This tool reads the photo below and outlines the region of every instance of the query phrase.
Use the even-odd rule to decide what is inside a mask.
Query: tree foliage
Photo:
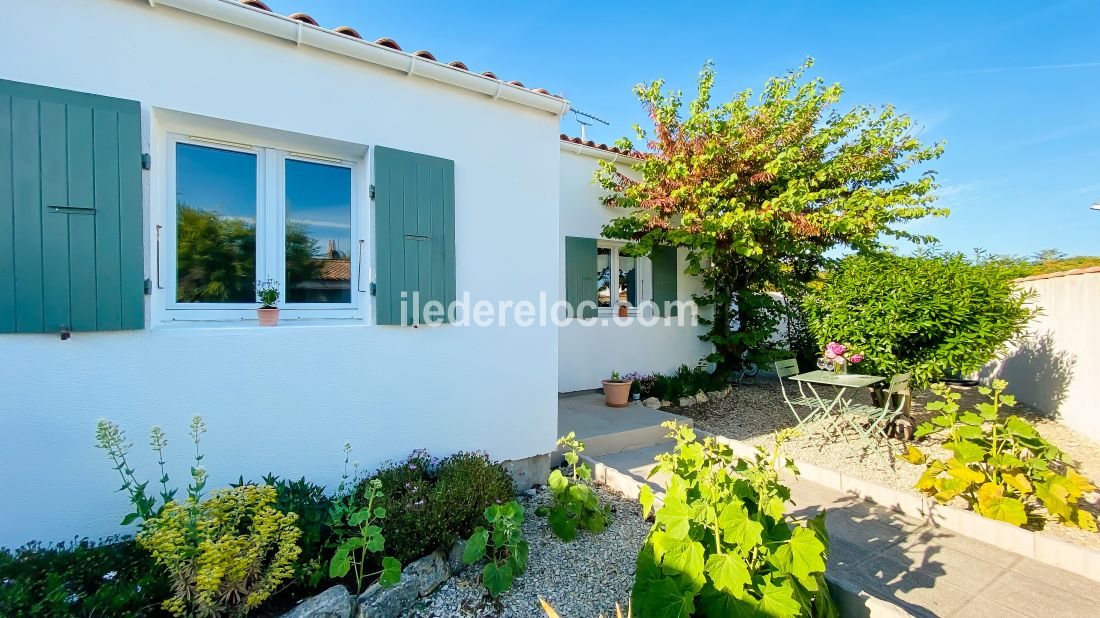
[[[997,356],[1007,342],[1021,335],[1036,311],[1029,305],[1030,295],[1014,287],[1012,267],[1001,260],[979,256],[972,260],[962,254],[924,251],[910,257],[881,252],[856,254],[842,259],[836,268],[826,273],[822,287],[808,293],[802,305],[809,324],[820,346],[830,340],[843,341],[864,353],[862,372],[886,376],[909,371],[914,386],[925,386],[954,371],[966,374],[977,370]]]
[[[919,172],[919,167],[941,155],[942,145],[923,146],[912,132],[910,119],[889,107],[857,106],[846,111],[836,109],[842,93],[841,85],[802,79],[813,60],[807,60],[800,68],[768,81],[757,101],[747,89],[723,104],[712,104],[715,69],[708,63],[699,76],[697,97],[686,105],[679,91],[666,91],[663,79],[634,88],[654,124],[649,132],[635,125],[637,136],[651,151],[637,167],[641,179],[632,179],[603,161],[596,180],[609,192],[606,203],[628,211],[603,228],[606,237],[630,240],[633,253],[649,254],[657,244],[688,248],[689,274],[701,275],[707,292],[695,299],[702,305],[716,308],[707,339],[716,345],[720,371],[735,368],[745,350],[762,343],[771,332],[761,334],[769,321],[756,315],[770,307],[761,297],[765,291],[797,285],[816,276],[826,251],[835,246],[874,247],[882,236],[927,241],[902,229],[898,224],[947,211],[933,206],[934,171]],[[634,148],[626,138],[616,145]]]

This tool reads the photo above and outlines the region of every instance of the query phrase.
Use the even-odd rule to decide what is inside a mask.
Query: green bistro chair
[[[799,423],[796,428],[800,428],[814,417],[819,403],[816,399],[806,396],[801,382],[797,382],[799,395],[795,397],[789,396],[784,385],[784,379],[800,373],[796,359],[792,358],[775,362],[774,365],[784,400]],[[797,406],[804,406],[809,409],[804,412],[805,416],[799,414]]]
[[[889,449],[887,426],[906,410],[907,403],[911,396],[909,385],[911,373],[904,373],[893,376],[888,389],[884,394],[884,404],[880,407],[864,404],[851,406],[845,411],[849,413],[848,420],[849,424],[855,429],[862,442],[873,448],[875,441],[880,438],[885,441]],[[855,418],[859,418],[865,422],[858,422]]]

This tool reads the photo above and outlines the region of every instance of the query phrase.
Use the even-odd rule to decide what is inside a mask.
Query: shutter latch
[[[375,185],[371,184],[369,187],[369,198],[373,200],[374,198],[375,200]]]

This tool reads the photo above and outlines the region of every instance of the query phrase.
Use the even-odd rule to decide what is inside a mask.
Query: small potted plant
[[[605,404],[610,407],[625,407],[629,404],[632,384],[633,380],[627,379],[623,379],[617,371],[613,371],[609,379],[602,381],[603,389],[605,396]]]
[[[264,327],[277,325],[280,311],[275,305],[279,297],[279,290],[277,282],[271,280],[267,280],[256,283],[256,294],[257,300],[263,305],[257,309],[259,325]]]

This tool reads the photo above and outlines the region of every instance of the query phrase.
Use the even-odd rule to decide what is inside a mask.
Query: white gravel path
[[[525,509],[524,536],[531,546],[527,571],[516,579],[512,589],[494,601],[479,584],[480,566],[468,567],[445,583],[431,595],[420,601],[409,614],[418,618],[485,617],[535,618],[544,615],[537,600],[540,596],[548,601],[563,618],[593,618],[601,612],[612,616],[616,601],[625,609],[634,580],[635,561],[651,525],[642,519],[639,503],[600,485],[596,489],[602,501],[612,506],[612,523],[600,534],[583,532],[571,542],[565,543],[553,535],[545,519],[534,514],[537,507],[552,500],[549,491],[542,487],[534,497],[519,498]]]

